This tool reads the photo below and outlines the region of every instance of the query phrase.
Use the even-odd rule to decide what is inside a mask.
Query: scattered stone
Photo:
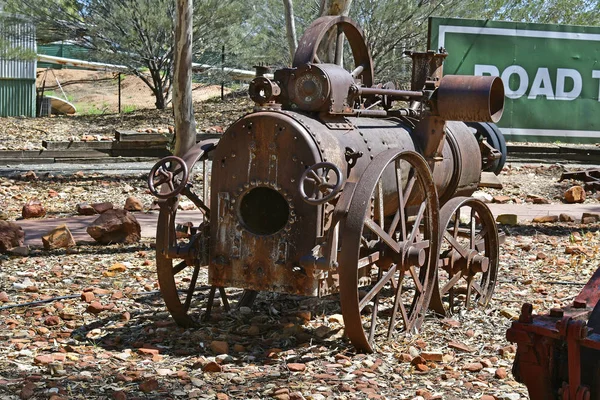
[[[229,350],[228,343],[224,341],[215,341],[217,340],[210,342],[210,347],[212,351],[216,354],[228,354]]]
[[[582,203],[585,201],[586,197],[586,193],[583,187],[578,185],[577,185],[568,189],[564,194],[564,196],[565,202],[570,203]]]
[[[508,374],[505,368],[501,367],[495,370],[495,377],[498,379],[505,379],[508,375]]]
[[[7,293],[3,291],[4,292],[0,292],[0,302],[7,302],[9,301],[9,297]]]
[[[559,221],[562,222],[573,222],[575,221],[574,217],[570,215],[565,213],[561,213],[559,216]]]
[[[76,212],[80,215],[94,215],[99,213],[92,207],[92,206],[87,203],[83,202],[85,203],[80,203],[76,205]]]
[[[76,243],[70,231],[66,225],[62,224],[52,230],[42,237],[43,247],[48,250],[49,249],[68,248],[76,246]]]
[[[125,210],[133,212],[138,211],[143,211],[143,206],[141,201],[137,198],[133,196],[131,196],[126,199],[124,207]]]
[[[99,203],[95,203],[91,204],[91,207],[97,212],[95,213],[101,214],[105,213],[107,211],[115,209],[113,203],[109,202],[101,202]]]
[[[473,362],[475,363],[469,363],[464,366],[463,369],[464,370],[472,372],[477,372],[481,371],[484,367],[483,367],[482,363],[478,362]]]
[[[483,191],[477,191],[473,193],[472,196],[473,197],[485,203],[491,203],[493,200],[493,196]]]
[[[443,353],[438,351],[424,351],[420,354],[422,358],[428,361],[434,361],[439,362],[443,361]]]
[[[140,390],[145,393],[149,393],[154,391],[157,390],[159,385],[157,380],[155,379],[146,379],[139,384]]]
[[[541,216],[533,218],[532,221],[534,223],[553,223],[558,222],[559,218],[558,216],[554,215],[549,215],[545,216]]]
[[[34,382],[27,382],[22,388],[19,394],[20,399],[25,400],[27,400],[33,397],[35,393],[36,386]]]
[[[466,352],[470,353],[475,352],[475,349],[469,346],[459,342],[452,341],[448,343],[448,346],[457,350]]]
[[[219,364],[213,361],[212,361],[208,363],[201,369],[205,372],[210,372],[215,373],[222,372],[222,366]]]
[[[485,394],[479,399],[482,400],[496,400],[496,397],[492,395],[489,395]]]
[[[139,242],[141,238],[141,226],[133,215],[125,210],[116,210],[112,209],[105,212],[96,219],[87,229],[87,233],[91,236],[98,242],[102,244],[117,243],[121,243],[130,244]]]
[[[89,291],[85,292],[84,291],[81,295],[81,300],[87,303],[91,303],[95,298],[95,296],[93,292]]]
[[[547,199],[536,195],[527,195],[526,202],[530,202],[536,204],[548,204],[552,203]]]
[[[21,227],[15,223],[6,221],[0,220],[0,251],[5,252],[12,248],[17,247],[23,246],[25,234]]]
[[[584,224],[588,224],[598,222],[600,222],[600,214],[596,213],[588,213],[586,212],[582,214],[582,223]]]
[[[31,199],[23,206],[22,211],[22,217],[25,219],[36,218],[40,218],[46,216],[46,211],[41,202],[37,199]]]
[[[518,224],[518,216],[515,214],[501,214],[497,216],[496,221],[500,224],[513,226]]]
[[[503,204],[508,203],[511,199],[511,197],[503,195],[498,195],[493,197],[492,202],[495,203]]]
[[[105,307],[100,303],[96,301],[94,301],[90,303],[86,310],[88,312],[92,314],[98,314],[105,310]]]
[[[516,311],[508,309],[502,309],[500,312],[501,315],[510,320],[518,320],[519,316],[519,315]]]
[[[300,372],[305,370],[306,369],[306,365],[303,363],[289,363],[288,362],[287,367],[291,372]]]
[[[55,316],[49,316],[44,320],[44,324],[47,326],[56,326],[60,324],[61,322],[61,321],[60,317],[53,315]]]

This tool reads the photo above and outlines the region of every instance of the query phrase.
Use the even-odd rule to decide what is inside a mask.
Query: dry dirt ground
[[[103,246],[83,243],[67,251],[33,248],[27,256],[0,255],[0,398],[5,399],[259,399],[482,399],[528,399],[526,388],[515,381],[510,371],[516,349],[505,339],[505,333],[525,301],[533,304],[536,312],[545,313],[552,307],[568,305],[600,263],[600,224],[559,223],[553,224],[526,224],[500,227],[507,237],[501,248],[498,282],[491,304],[485,309],[463,310],[444,318],[430,314],[416,335],[397,334],[392,341],[380,341],[375,354],[358,354],[344,336],[337,296],[321,299],[262,293],[253,308],[228,311],[217,301],[212,318],[189,330],[175,326],[157,290],[154,242],[144,239],[139,244]],[[4,218],[15,220],[26,200],[37,198],[48,208],[47,218],[74,214],[77,202],[111,201],[119,207],[130,194],[141,199],[147,211],[153,201],[145,186],[145,176],[116,177],[100,175],[36,176],[24,174],[0,179],[0,204]],[[88,133],[103,135],[118,126],[159,128],[170,124],[169,112],[139,111],[122,116],[61,117],[39,120],[3,119],[0,123],[21,139],[5,141],[12,146],[29,139],[36,146],[41,132],[55,138],[78,137]],[[487,192],[510,196],[514,202],[527,201],[528,195],[539,195],[553,202],[561,202],[563,191],[575,182],[557,182],[564,166],[538,167],[509,165],[501,175],[506,189]],[[247,101],[197,103],[195,113],[201,129],[226,125],[250,108]],[[194,299],[193,310],[199,313],[208,295],[203,288]],[[92,292],[100,307],[82,300],[83,292]],[[581,246],[583,252],[566,252],[573,245]],[[599,202],[591,192],[586,202]],[[410,362],[420,356],[428,359],[420,363]],[[240,294],[235,290],[229,293],[234,301]],[[199,282],[207,283],[204,269]]]

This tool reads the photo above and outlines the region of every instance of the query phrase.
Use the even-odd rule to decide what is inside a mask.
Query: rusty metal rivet
[[[573,303],[573,307],[579,309],[588,307],[586,306],[588,305],[584,302],[578,300],[574,300]]]
[[[550,317],[557,318],[562,318],[564,314],[564,312],[562,309],[558,308],[552,308],[550,311]]]

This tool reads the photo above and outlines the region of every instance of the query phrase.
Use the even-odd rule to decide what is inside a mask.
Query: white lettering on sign
[[[593,70],[592,73],[592,77],[595,79],[600,79],[600,70]],[[600,89],[599,87],[598,101],[600,102]]]
[[[549,100],[554,100],[554,95],[552,85],[548,68],[539,68],[534,79],[532,86],[529,92],[528,99],[535,99],[539,96],[545,96]]]
[[[517,99],[527,94],[527,99],[535,99],[539,96],[543,96],[549,100],[559,100],[570,101],[575,99],[580,96],[583,87],[583,83],[581,75],[577,70],[573,69],[558,68],[556,74],[556,87],[554,88],[552,82],[549,69],[542,67],[537,70],[530,88],[529,85],[529,76],[523,67],[516,65],[509,66],[504,71],[500,72],[497,66],[492,65],[476,64],[474,68],[474,75],[479,76],[487,75],[494,76],[500,76],[504,82],[506,98]],[[595,70],[592,74],[593,78],[600,79],[600,70]],[[518,86],[513,89],[515,81],[518,81]],[[513,83],[511,88],[511,79],[512,77]],[[600,100],[600,88],[599,90],[599,102]]]
[[[557,71],[556,96],[556,100],[566,100],[568,101],[576,99],[581,93],[583,87],[581,74],[577,70],[571,69],[566,69],[559,68]],[[565,91],[565,84],[567,78],[571,79],[573,84],[573,88],[569,91]]]
[[[505,88],[505,94],[507,98],[513,99],[517,99],[521,97],[526,93],[529,83],[529,79],[527,73],[524,68],[516,65],[512,65],[505,69],[501,76],[502,81],[504,82]],[[510,89],[510,79],[512,75],[517,75],[519,78],[519,87],[515,90]]]

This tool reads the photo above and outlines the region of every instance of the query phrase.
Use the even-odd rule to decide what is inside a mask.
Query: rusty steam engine
[[[464,121],[498,121],[503,111],[504,91],[499,77],[442,76],[443,52],[412,53],[413,73],[410,90],[396,90],[392,84],[375,85],[372,60],[360,28],[346,17],[321,17],[303,34],[291,68],[277,70],[272,79],[260,75],[250,84],[250,97],[256,102],[254,111],[234,122],[219,139],[200,142],[182,158],[171,156],[160,161],[150,172],[149,187],[161,201],[157,238],[157,267],[160,289],[167,307],[178,324],[188,326],[196,323],[191,311],[196,302],[194,295],[201,269],[207,266],[210,289],[207,313],[218,290],[226,303],[225,287],[245,288],[239,303],[249,305],[259,290],[310,296],[324,296],[339,293],[346,334],[357,350],[374,351],[378,337],[390,337],[394,332],[418,330],[428,308],[442,314],[461,306],[485,305],[490,300],[498,275],[498,232],[492,215],[485,204],[471,197],[478,185],[482,168],[482,145]],[[332,29],[345,36],[351,48],[353,68],[345,69],[336,63],[321,63],[316,52],[327,33]],[[196,226],[186,225],[188,239],[180,239],[183,219],[177,217],[178,203],[183,195],[193,202],[205,218]],[[189,176],[193,166],[212,162],[210,184],[196,194]],[[209,177],[205,166],[205,184]]]

